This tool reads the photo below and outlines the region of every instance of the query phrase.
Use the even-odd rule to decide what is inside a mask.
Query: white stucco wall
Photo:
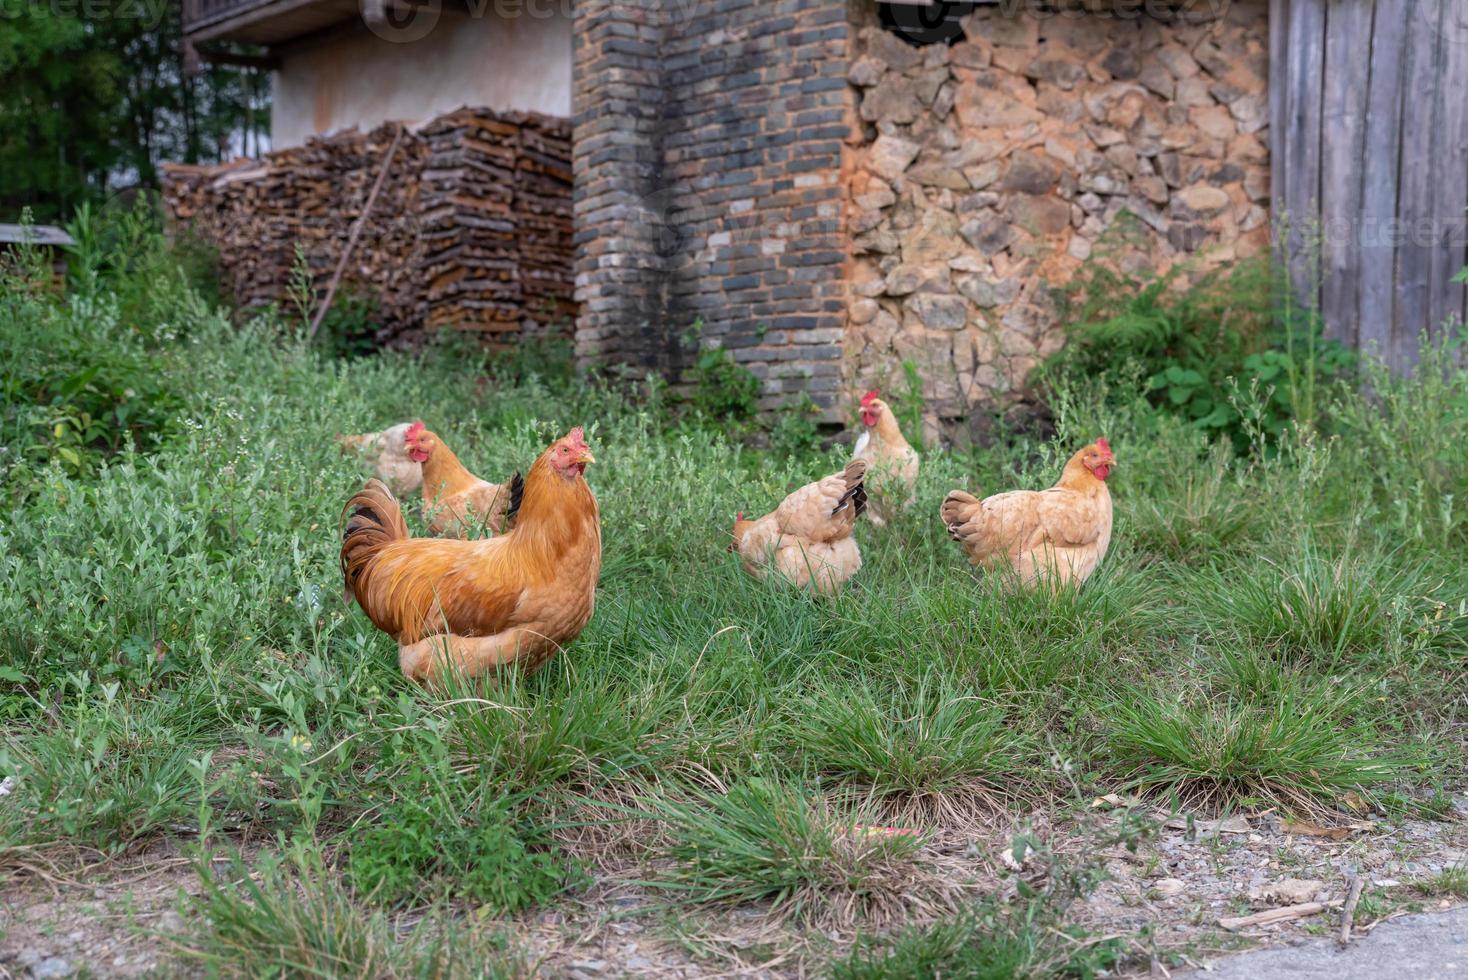
[[[479,16],[443,14],[425,36],[415,40],[387,40],[371,32],[359,21],[351,31],[334,32],[316,41],[299,42],[282,50],[280,68],[273,74],[272,145],[276,149],[299,145],[309,136],[355,126],[364,130],[388,120],[421,121],[465,105],[504,110],[529,110],[569,117],[572,105],[572,25],[561,4],[540,3],[534,16],[523,8],[510,17],[496,12],[496,4],[484,3]]]

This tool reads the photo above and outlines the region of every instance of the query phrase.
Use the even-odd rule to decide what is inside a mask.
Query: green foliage
[[[569,386],[576,380],[574,345],[567,335],[555,333],[543,336],[523,336],[508,349],[494,353],[486,366],[489,372],[504,383],[519,385],[530,383],[541,383],[551,386]]]
[[[1370,488],[1373,501],[1390,512],[1393,527],[1416,542],[1449,541],[1458,547],[1468,542],[1468,467],[1463,466],[1463,447],[1468,444],[1468,372],[1462,368],[1468,343],[1468,329],[1445,330],[1438,340],[1422,339],[1418,367],[1410,377],[1394,375],[1383,365],[1369,361],[1363,372],[1367,398],[1346,389],[1335,392],[1327,408],[1346,443],[1343,449],[1358,460],[1349,478]]]
[[[996,933],[981,913],[967,913],[926,927],[910,928],[882,944],[872,943],[858,947],[848,959],[835,965],[831,975],[838,980],[893,980],[902,977],[949,977],[967,980],[1005,980],[1025,976],[1035,957],[1038,937],[1031,934]]]
[[[369,356],[378,352],[377,332],[380,303],[371,292],[355,288],[342,287],[334,298],[332,306],[323,317],[316,341],[331,356],[341,358]]]
[[[769,427],[770,448],[773,453],[785,457],[806,457],[818,453],[824,440],[819,426],[820,410],[808,396],[803,395],[795,404],[788,405],[776,413]]]
[[[888,402],[898,420],[903,432],[912,434],[909,441],[918,446],[923,428],[923,380],[915,362],[909,359],[902,362],[904,389]]]
[[[417,787],[409,777],[401,788],[407,795],[386,807],[375,825],[352,835],[347,873],[358,893],[389,904],[436,898],[465,899],[499,913],[515,912],[553,899],[575,876],[546,853],[530,851],[512,823],[508,807],[501,801],[486,802],[470,812],[461,812],[462,799],[455,799],[446,785]]]
[[[1033,975],[1113,969],[1117,946],[1078,934],[1070,904],[1094,885],[1100,862],[1024,876],[965,923],[932,924],[977,901],[940,843],[1022,804],[1050,818],[1070,801],[1129,783],[1159,803],[1174,794],[1208,808],[1259,800],[1288,811],[1331,806],[1347,788],[1404,801],[1462,782],[1468,759],[1457,725],[1468,654],[1468,545],[1463,516],[1468,401],[1453,349],[1431,350],[1416,377],[1369,373],[1369,395],[1340,387],[1319,401],[1320,424],[1240,447],[1156,406],[1145,391],[1093,379],[1054,389],[1054,440],[1007,429],[991,449],[925,453],[916,518],[858,531],[864,567],[849,590],[825,599],[751,580],[725,550],[734,511],[759,512],[839,464],[841,452],[760,451],[716,426],[695,423],[655,380],[621,389],[526,366],[451,337],[419,353],[340,359],[302,341],[299,317],[272,313],[238,324],[208,306],[147,234],[96,227],[82,235],[69,294],[45,288],[27,256],[0,291],[0,377],[60,379],[91,366],[149,376],[146,423],[111,421],[85,469],[69,468],[29,413],[50,409],[60,385],[25,382],[6,389],[5,460],[29,438],[44,445],[11,479],[0,556],[0,855],[57,847],[115,854],[143,846],[270,847],[201,872],[206,917],[182,944],[204,970],[235,975],[334,974],[346,958],[380,976],[472,973],[429,957],[442,933],[396,930],[398,913],[463,928],[442,953],[496,965],[505,958],[467,911],[567,901],[580,862],[626,861],[679,927],[706,933],[706,904],[785,914],[797,968],[820,973],[828,928],[871,934],[910,921],[913,931],[866,943],[846,967],[863,975],[977,974],[988,959]],[[541,672],[423,691],[401,679],[395,643],[339,600],[339,507],[365,475],[331,437],[428,418],[476,472],[522,471],[551,437],[582,423],[600,462],[589,473],[602,512],[604,556],[594,618]],[[965,563],[930,510],[954,486],[990,491],[1049,486],[1073,446],[1101,431],[1117,450],[1115,535],[1101,570],[1078,591],[1023,593]],[[931,829],[934,843],[857,832],[854,823]]]
[[[1062,918],[1039,908],[1020,915],[1009,914],[1000,904],[990,902],[973,911],[929,925],[906,929],[884,942],[860,944],[847,959],[835,963],[831,975],[838,980],[895,980],[912,977],[941,977],[956,980],[1008,980],[1027,977],[1094,977],[1107,975],[1125,959],[1123,944],[1115,938],[1091,941],[1078,929],[1061,929]]]
[[[28,826],[0,829],[0,847],[11,844],[18,833],[35,840],[70,839],[105,852],[117,851],[136,841],[149,839],[192,816],[193,779],[189,766],[192,750],[178,739],[177,717],[152,705],[135,703],[119,682],[99,683],[86,674],[74,674],[65,682],[67,698],[57,724],[20,743],[0,744],[0,779],[11,775],[17,789],[6,802],[14,814],[23,814]]]
[[[1459,899],[1468,898],[1468,866],[1457,864],[1444,869],[1419,887],[1426,894],[1433,897],[1447,897]]]
[[[791,737],[805,759],[820,770],[888,792],[915,795],[971,792],[979,795],[1002,792],[1001,787],[1024,784],[1037,760],[1035,746],[1028,733],[1014,731],[1000,709],[972,704],[965,687],[955,682],[949,673],[899,680],[894,689],[877,691],[843,685],[837,690],[819,691],[791,706]]]
[[[1066,922],[1069,907],[1092,892],[1105,874],[1098,865],[1057,854],[1034,835],[1022,833],[1013,838],[1014,856],[1030,865],[1027,873],[1013,881],[1018,900],[1008,903],[991,898],[927,925],[909,927],[885,938],[860,938],[849,956],[833,964],[832,976],[845,980],[931,976],[985,980],[1018,977],[1093,977],[1111,974],[1124,960],[1124,945],[1115,937],[1091,937]],[[1089,831],[1093,851],[1121,846],[1133,854],[1153,830],[1148,824],[1127,817],[1112,832]]]
[[[1229,580],[1211,570],[1202,574],[1215,585],[1203,591],[1216,610],[1215,621],[1227,623],[1261,644],[1327,664],[1338,663],[1347,652],[1398,649],[1403,640],[1399,630],[1408,623],[1410,607],[1423,601],[1414,597],[1425,591],[1384,558],[1341,550],[1326,556],[1308,536],[1297,550],[1278,561],[1261,561],[1243,564]]]
[[[660,800],[657,813],[674,835],[667,854],[676,864],[666,881],[658,883],[699,903],[740,903],[760,899],[807,919],[832,907],[876,901],[893,867],[912,855],[919,842],[911,835],[889,836],[861,833],[857,814],[830,810],[804,786],[766,777],[748,777],[722,794],[691,788],[686,799]]]
[[[191,225],[173,228],[172,256],[189,287],[198,295],[206,307],[212,309],[224,305],[227,301],[221,255],[217,246]]]
[[[691,385],[684,403],[686,414],[676,422],[678,426],[690,425],[721,432],[730,438],[766,443],[777,456],[795,458],[816,454],[824,442],[819,408],[806,394],[776,410],[761,417],[759,403],[764,388],[758,377],[735,361],[731,352],[721,346],[700,348],[688,375]],[[696,344],[702,332],[702,322],[696,322],[683,337],[686,344]]]
[[[1167,493],[1152,494],[1138,501],[1131,516],[1132,541],[1137,548],[1183,564],[1205,563],[1249,543],[1251,524],[1258,517],[1257,502],[1251,496],[1253,490],[1233,464],[1233,454],[1227,445],[1219,441],[1193,465],[1177,467],[1162,476],[1168,480]]]
[[[165,160],[195,163],[225,158],[242,127],[257,134],[268,118],[258,78],[227,67],[206,63],[198,75],[184,73],[180,4],[113,3],[84,6],[20,1],[6,5],[0,37],[0,216],[31,206],[40,220],[49,222],[86,202],[100,202],[117,186],[155,187],[159,163]]]
[[[183,957],[205,967],[211,975],[246,978],[368,976],[393,980],[400,978],[498,978],[524,975],[524,965],[457,925],[452,915],[430,916],[414,929],[402,931],[379,910],[362,907],[333,879],[316,852],[297,849],[283,859],[266,857],[256,872],[239,856],[221,869],[206,861],[198,862],[203,915],[197,932],[169,937]]]
[[[1410,761],[1373,753],[1369,734],[1349,723],[1353,692],[1322,693],[1292,689],[1260,701],[1212,698],[1196,702],[1180,702],[1136,690],[1111,706],[1110,749],[1135,786],[1176,795],[1191,805],[1277,802],[1308,809],[1312,799],[1332,797],[1350,789],[1392,782],[1404,776]]]
[[[758,411],[758,400],[761,393],[761,383],[749,370],[738,365],[728,351],[720,346],[700,351],[691,371],[693,386],[689,396],[690,407],[706,419],[722,424],[735,431],[753,421]]]
[[[160,240],[142,235],[129,215],[114,244],[100,245],[84,210],[76,228],[81,234],[76,252],[77,286],[69,308],[60,306],[45,285],[46,270],[36,262],[0,275],[0,435],[7,451],[0,458],[0,492],[11,497],[31,495],[38,487],[42,472],[53,462],[70,476],[93,476],[105,458],[124,450],[155,451],[174,428],[182,403],[177,364],[183,357],[173,313],[202,312],[189,297],[178,275],[156,277],[152,291],[136,289],[140,270],[151,274],[164,261],[153,247]]]
[[[181,337],[178,324],[196,317],[207,306],[194,289],[177,250],[163,234],[164,219],[160,201],[150,194],[137,194],[129,208],[95,209],[84,203],[65,227],[77,244],[68,247],[70,288],[79,300],[115,303],[120,323],[155,345],[164,346]]]
[[[1188,268],[1178,265],[1162,276],[1120,272],[1109,248],[1102,247],[1074,280],[1062,305],[1068,345],[1044,365],[1042,376],[1072,384],[1108,380],[1127,383],[1129,372],[1139,372],[1148,400],[1159,409],[1181,417],[1209,435],[1227,435],[1242,449],[1254,437],[1277,441],[1292,422],[1313,425],[1321,421],[1320,398],[1330,384],[1353,376],[1356,360],[1350,349],[1322,337],[1319,318],[1295,306],[1291,293],[1272,271],[1267,255],[1190,277]],[[1123,221],[1114,234],[1124,245],[1128,226]]]

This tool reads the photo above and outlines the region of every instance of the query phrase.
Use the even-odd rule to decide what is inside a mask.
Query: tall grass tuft
[[[893,678],[889,684],[830,685],[790,704],[790,734],[795,758],[841,780],[900,797],[917,799],[956,797],[997,806],[1002,800],[1023,797],[1032,791],[1037,750],[1033,736],[1014,727],[1004,708],[989,698],[976,695],[949,672],[933,672],[914,678]]]
[[[1278,804],[1309,810],[1348,791],[1399,780],[1411,771],[1413,760],[1400,753],[1379,753],[1372,733],[1350,722],[1350,695],[1291,690],[1257,703],[1234,698],[1176,701],[1157,691],[1135,691],[1108,706],[1107,748],[1130,787],[1180,798],[1190,806],[1235,806],[1246,803]]]
[[[1249,639],[1274,647],[1285,654],[1329,666],[1338,663],[1345,655],[1390,652],[1397,641],[1399,624],[1393,606],[1413,592],[1408,576],[1385,556],[1343,548],[1329,553],[1308,533],[1297,546],[1278,560],[1261,559],[1227,574],[1211,569],[1202,575],[1198,586],[1212,621]]]
[[[857,810],[835,808],[800,783],[751,775],[722,792],[690,786],[681,799],[666,795],[656,806],[656,815],[665,824],[671,840],[666,852],[674,867],[655,885],[697,904],[766,903],[772,914],[788,915],[805,922],[885,921],[901,913],[905,895],[921,877],[912,863],[921,841],[914,834],[887,834],[863,820]]]
[[[526,975],[526,966],[484,937],[476,935],[447,915],[430,917],[404,934],[382,912],[358,905],[316,859],[297,856],[289,862],[268,861],[256,872],[238,858],[223,867],[202,861],[198,871],[203,886],[196,932],[171,938],[185,959],[200,964],[212,975],[245,978],[283,976],[330,978],[349,976],[388,978],[504,978]]]

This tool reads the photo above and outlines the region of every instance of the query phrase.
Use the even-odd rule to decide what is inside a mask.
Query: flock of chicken
[[[348,602],[354,598],[374,624],[398,642],[400,667],[407,678],[429,685],[447,671],[473,677],[509,663],[531,672],[579,634],[591,617],[601,560],[601,532],[597,502],[584,476],[594,458],[578,426],[539,455],[523,479],[518,472],[501,485],[475,477],[436,434],[414,421],[379,432],[339,438],[343,449],[370,463],[376,476],[344,506],[341,563]],[[863,430],[843,471],[795,490],[771,512],[752,521],[736,516],[731,547],[749,574],[832,595],[857,573],[863,563],[853,529],[863,513],[878,527],[915,502],[920,457],[903,436],[891,409],[872,390],[859,403]],[[981,499],[956,489],[945,498],[939,512],[949,532],[976,566],[1012,572],[1019,584],[1030,588],[1082,583],[1095,570],[1109,546],[1113,510],[1105,481],[1116,461],[1105,438],[1073,454],[1056,485],[1045,491],[1012,491]],[[422,488],[424,519],[435,538],[412,538],[396,497]]]

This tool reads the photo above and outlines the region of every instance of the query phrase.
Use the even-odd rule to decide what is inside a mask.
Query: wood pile
[[[482,331],[496,341],[511,341],[517,333],[568,330],[574,319],[570,123],[535,114],[460,109],[406,131],[343,275],[342,293],[369,296],[379,343],[404,346],[421,339],[424,331],[455,329]],[[241,310],[288,303],[297,249],[304,255],[318,303],[381,169],[398,127],[394,122],[365,133],[352,130],[310,140],[303,146],[216,166],[165,165],[163,194],[172,218],[218,249],[226,285]]]

